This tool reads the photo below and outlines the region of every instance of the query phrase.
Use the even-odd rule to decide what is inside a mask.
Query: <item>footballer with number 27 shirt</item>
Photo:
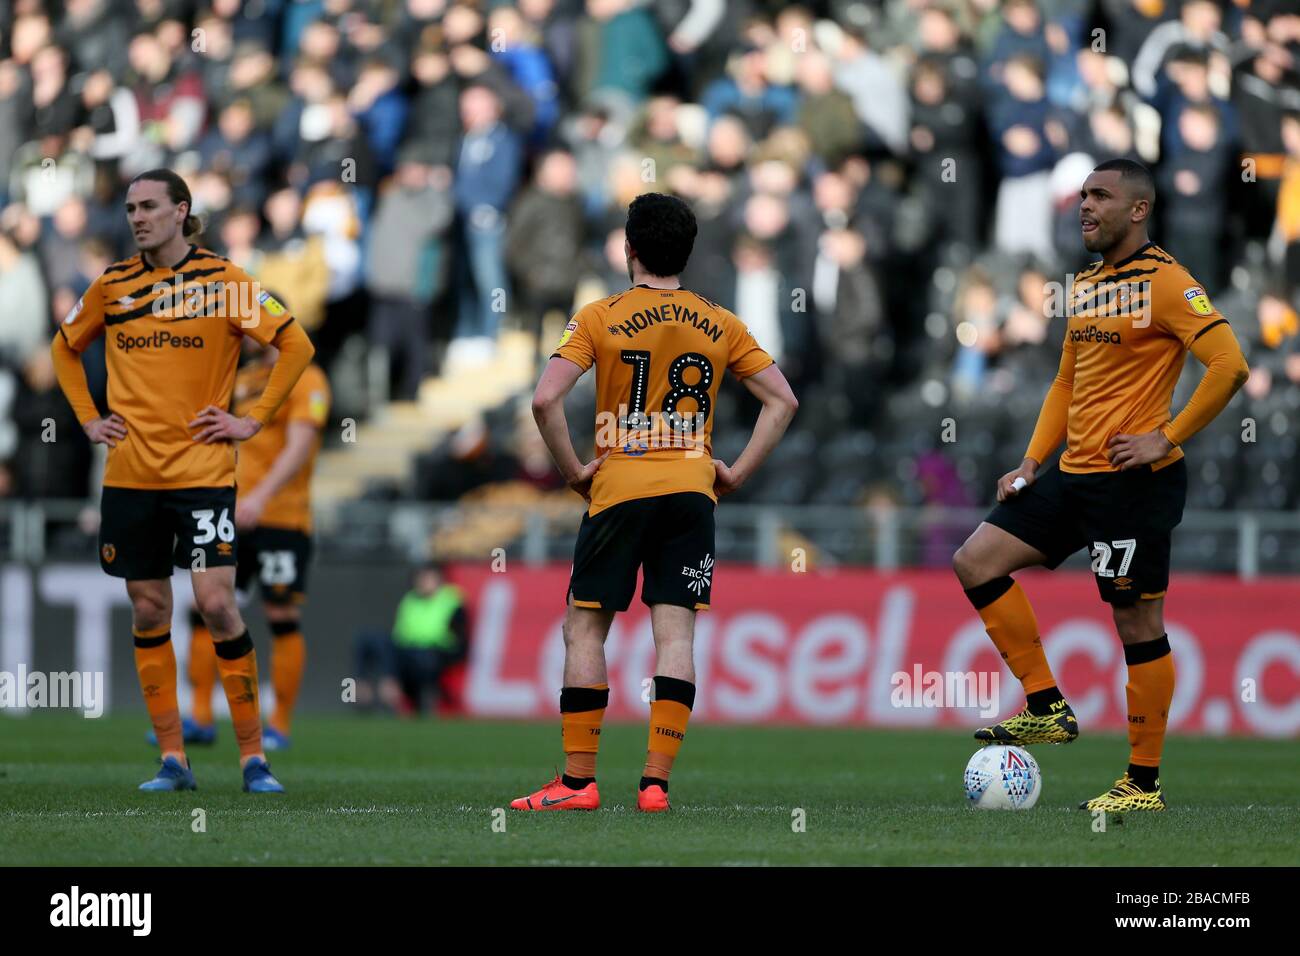
[[[1035,615],[1013,572],[1039,564],[1054,569],[1078,550],[1088,547],[1101,600],[1110,604],[1129,673],[1126,688],[1130,750],[1128,769],[1108,791],[1080,805],[1091,812],[1160,811],[1166,806],[1158,774],[1176,675],[1162,605],[1168,587],[1172,531],[1181,521],[1188,482],[1181,445],[1216,417],[1250,375],[1230,325],[1187,271],[1148,237],[1147,226],[1156,197],[1151,173],[1139,163],[1117,158],[1098,165],[1081,186],[1081,231],[1085,248],[1103,257],[1074,279],[1068,300],[1068,322],[1058,374],[1048,393],[1021,465],[998,480],[997,505],[954,556],[954,570],[996,647],[1027,695],[1024,710],[974,735],[985,744],[1069,743],[1079,735],[1078,721],[1058,687],[1043,650]],[[1190,351],[1207,369],[1182,412],[1171,417],[1171,397]],[[1063,441],[1066,448],[1055,466],[1042,465]]]

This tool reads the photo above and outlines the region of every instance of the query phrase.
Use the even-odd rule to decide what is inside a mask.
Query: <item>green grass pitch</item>
[[[217,746],[190,750],[200,789],[196,793],[145,795],[134,788],[153,773],[155,753],[143,743],[144,718],[117,716],[92,721],[62,714],[0,720],[0,861],[7,865],[98,865],[573,864],[676,865],[833,864],[1296,865],[1300,860],[1295,834],[1300,815],[1300,765],[1293,742],[1174,738],[1167,743],[1164,782],[1171,809],[1163,814],[1132,815],[1095,833],[1091,816],[1073,807],[1104,789],[1123,770],[1128,748],[1119,736],[1086,735],[1070,746],[1034,748],[1046,785],[1037,807],[1027,812],[981,812],[965,807],[960,774],[975,745],[961,733],[694,726],[688,736],[672,787],[673,812],[649,817],[633,810],[647,731],[640,725],[607,725],[599,763],[603,805],[599,812],[504,813],[505,832],[494,831],[494,809],[544,784],[560,759],[557,724],[303,717],[295,727],[295,749],[272,757],[272,766],[289,791],[284,797],[242,794],[230,724],[220,725]],[[206,814],[206,832],[193,832],[196,808]],[[795,808],[804,810],[804,832],[795,832]]]

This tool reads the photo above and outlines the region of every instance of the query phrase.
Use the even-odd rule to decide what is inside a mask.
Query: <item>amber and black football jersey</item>
[[[1099,262],[1075,277],[1070,293],[1062,372],[1073,362],[1072,393],[1068,412],[1067,445],[1059,463],[1062,472],[1081,473],[1116,470],[1107,457],[1107,442],[1117,434],[1142,434],[1170,423],[1173,392],[1191,345],[1209,329],[1228,322],[1211,304],[1204,290],[1172,256],[1151,242],[1109,267]],[[1157,470],[1184,456],[1177,446],[1152,468]]]
[[[263,480],[285,447],[290,422],[306,422],[318,430],[311,455],[298,472],[268,502],[258,526],[297,530],[306,533],[311,529],[310,485],[321,442],[320,431],[326,424],[331,398],[330,388],[324,372],[318,365],[308,366],[273,418],[253,437],[241,443],[238,451],[237,480],[241,493],[254,488]],[[272,367],[259,360],[240,369],[235,382],[233,412],[238,417],[246,416],[256,404],[266,386]]]
[[[641,285],[587,305],[570,321],[554,354],[577,364],[584,370],[596,365],[596,454],[611,453],[592,480],[590,515],[620,502],[680,492],[700,492],[714,498],[711,434],[721,377],[728,368],[739,378],[749,377],[774,363],[735,314],[685,289],[657,289]]]
[[[110,267],[95,280],[59,328],[67,344],[78,353],[101,334],[106,336],[109,409],[126,420],[127,437],[108,451],[105,486],[146,489],[232,486],[235,482],[236,446],[230,442],[199,444],[188,426],[206,406],[229,407],[244,334],[268,345],[294,317],[238,266],[206,249],[194,245],[175,267],[150,268],[140,253]]]

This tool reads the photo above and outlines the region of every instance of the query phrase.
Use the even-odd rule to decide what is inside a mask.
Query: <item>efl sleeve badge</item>
[[[1201,315],[1208,316],[1214,312],[1213,307],[1204,291],[1200,287],[1194,286],[1185,290],[1184,296],[1195,312]]]

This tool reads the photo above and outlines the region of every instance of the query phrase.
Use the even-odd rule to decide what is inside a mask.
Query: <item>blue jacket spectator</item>
[[[489,23],[492,54],[495,60],[504,67],[515,84],[527,94],[533,105],[533,120],[529,138],[531,146],[538,147],[546,142],[560,115],[559,89],[554,69],[546,53],[539,44],[536,32],[513,7],[502,6],[493,11]]]
[[[389,64],[379,60],[368,62],[362,69],[357,82],[349,94],[349,104],[366,138],[380,177],[390,174],[395,166],[398,146],[404,133],[409,109],[408,100],[399,87],[399,75]]]
[[[480,207],[488,207],[499,212],[505,211],[519,183],[522,165],[523,151],[518,135],[498,120],[485,128],[467,130],[462,140],[454,184],[454,193],[458,211],[467,216]]]

